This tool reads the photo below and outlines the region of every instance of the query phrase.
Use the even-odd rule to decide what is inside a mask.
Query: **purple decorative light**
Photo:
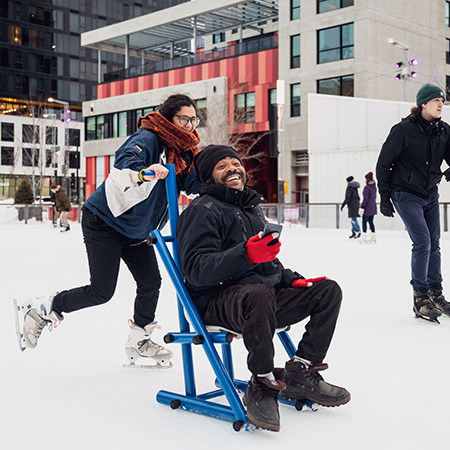
[[[412,66],[417,66],[418,64],[418,60],[416,59],[412,59],[410,63],[411,63]]]
[[[418,74],[417,73],[413,71],[412,73],[411,71],[411,77],[413,78],[417,78]]]

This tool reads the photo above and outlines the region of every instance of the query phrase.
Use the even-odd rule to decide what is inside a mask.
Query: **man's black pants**
[[[112,297],[116,288],[121,258],[124,261],[136,281],[137,287],[134,308],[134,321],[137,325],[142,327],[154,321],[161,283],[161,278],[154,249],[144,242],[138,245],[130,245],[128,238],[113,229],[88,209],[83,207],[82,227],[89,264],[90,276],[90,284],[88,285],[61,292],[55,297],[53,307],[57,313],[68,313],[108,302]]]
[[[295,354],[314,363],[320,363],[324,359],[332,339],[339,313],[342,296],[342,292],[338,284],[331,280],[324,280],[316,283],[311,288],[281,289],[275,293],[262,284],[246,285],[237,285],[227,288],[211,301],[202,318],[205,324],[212,325],[220,325],[243,334],[244,344],[249,352],[247,363],[249,370],[255,375],[267,373],[274,369],[274,353],[273,338],[276,328],[280,328],[300,322],[309,316],[310,320],[306,325],[306,330]]]

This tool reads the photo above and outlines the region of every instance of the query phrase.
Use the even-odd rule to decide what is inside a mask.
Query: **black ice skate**
[[[413,291],[413,302],[414,300],[413,310],[417,319],[424,320],[436,324],[440,324],[438,317],[442,315],[441,311],[440,311],[430,299],[428,293],[427,289],[418,289],[415,291]]]
[[[280,419],[278,405],[278,398],[279,392],[283,390],[286,386],[284,382],[280,380],[273,380],[252,376],[249,382],[243,397],[243,402],[247,409],[247,416],[249,421],[256,427],[276,432],[280,430]]]
[[[430,288],[428,293],[431,301],[438,310],[444,315],[448,317],[450,317],[450,302],[446,301],[445,297],[443,293],[442,287],[438,288]]]
[[[319,372],[327,369],[328,365],[325,363],[313,365],[309,367],[305,364],[299,361],[292,360],[287,362],[286,361],[285,374],[286,389],[282,391],[280,395],[284,398],[290,400],[302,400],[307,399],[320,405],[328,407],[340,406],[349,402],[351,398],[350,393],[345,389],[325,382]]]

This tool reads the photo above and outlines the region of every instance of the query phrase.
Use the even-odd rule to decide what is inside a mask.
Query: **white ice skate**
[[[130,363],[124,367],[136,368],[163,369],[171,368],[173,365],[170,360],[174,354],[171,351],[156,343],[151,340],[151,335],[155,329],[161,329],[157,322],[153,322],[142,328],[138,326],[133,322],[129,320],[130,329],[128,339],[125,347],[125,351]],[[153,359],[156,364],[150,365],[138,365],[134,363],[140,358],[146,358]]]
[[[55,293],[48,298],[42,297],[29,300],[19,305],[14,298],[14,307],[16,327],[16,332],[20,349],[23,351],[28,348],[33,349],[37,346],[38,340],[44,328],[48,327],[50,331],[58,326],[63,318],[51,309]]]

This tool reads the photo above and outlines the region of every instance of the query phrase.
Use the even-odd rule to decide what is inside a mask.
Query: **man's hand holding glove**
[[[381,197],[380,206],[380,210],[383,215],[387,217],[394,217],[394,213],[395,211],[392,203],[389,197]]]
[[[291,282],[291,287],[294,288],[298,288],[309,287],[313,286],[314,283],[327,279],[326,275],[321,277],[306,279],[302,278],[296,279]]]
[[[261,238],[262,233],[258,233],[257,235],[253,236],[247,241],[246,246],[247,256],[250,261],[255,264],[273,261],[276,257],[280,250],[281,244],[277,239],[279,235],[278,233],[273,233],[263,238]]]

